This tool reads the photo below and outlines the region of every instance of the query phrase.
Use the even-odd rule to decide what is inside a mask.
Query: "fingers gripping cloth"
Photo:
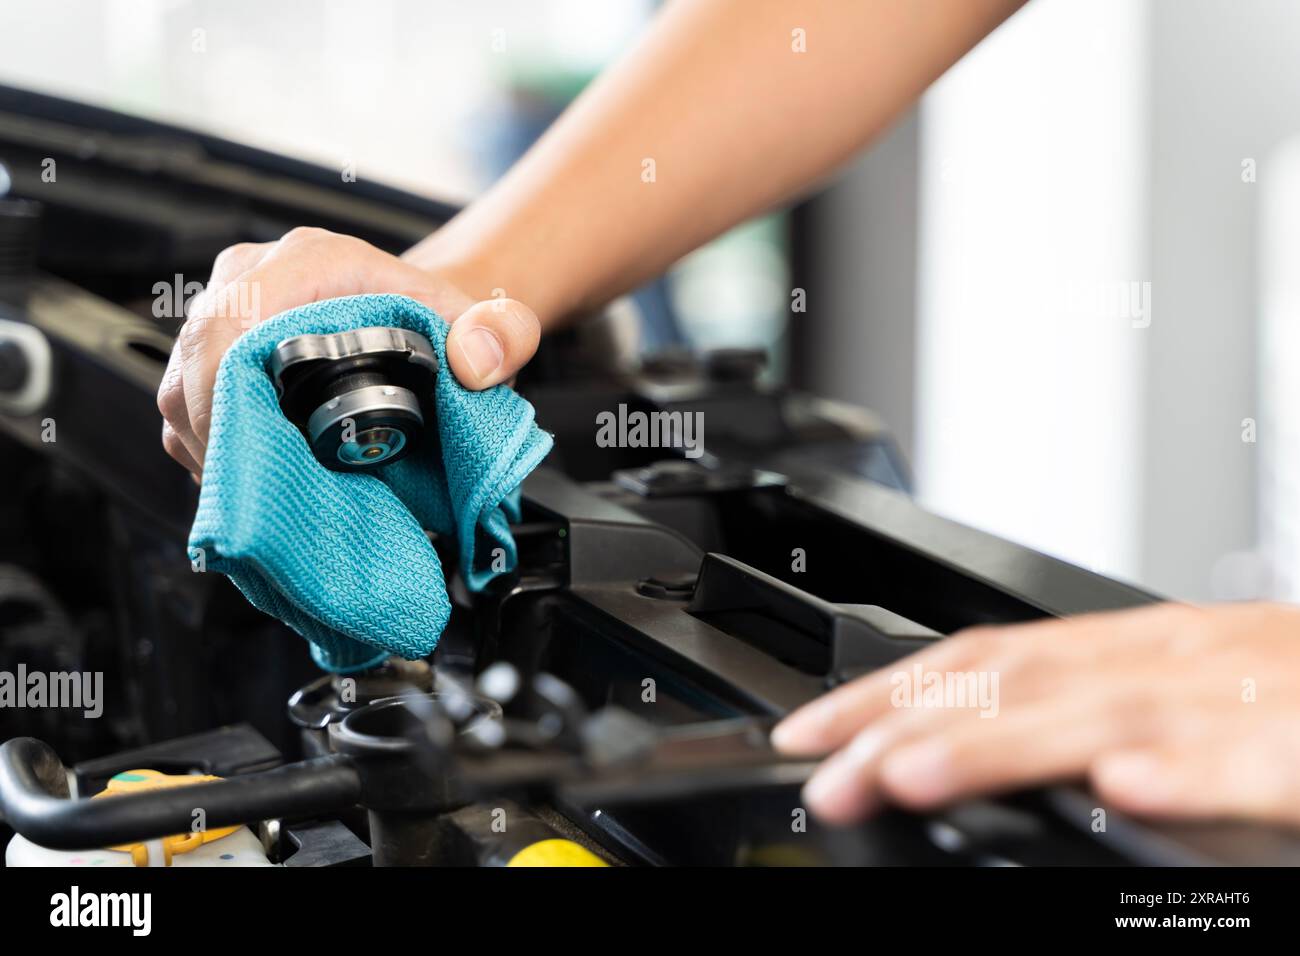
[[[254,606],[286,623],[310,642],[313,659],[325,670],[342,673],[375,665],[390,654],[419,658],[433,650],[451,613],[442,567],[423,529],[454,537],[465,582],[475,592],[516,565],[517,554],[507,521],[518,519],[518,486],[551,449],[552,439],[535,425],[532,405],[505,385],[474,393],[460,386],[446,362],[447,322],[420,303],[398,295],[366,295],[322,301],[283,313],[241,335],[223,358],[217,376],[199,506],[189,539],[191,559],[228,575]],[[439,357],[434,397],[437,441],[428,436],[408,457],[370,474],[334,472],[317,462],[300,431],[283,415],[266,363],[279,342],[294,335],[335,332],[373,326],[401,327],[425,335]],[[489,559],[475,564],[476,546],[484,550]]]

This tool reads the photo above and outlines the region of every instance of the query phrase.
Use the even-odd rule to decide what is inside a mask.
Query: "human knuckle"
[[[1015,645],[1009,639],[1005,629],[992,626],[982,626],[959,632],[950,641],[954,654],[970,660],[983,660],[1000,657]]]
[[[166,453],[171,457],[179,461],[185,453],[184,445],[175,431],[169,427],[164,427],[161,438],[163,447]]]
[[[507,310],[508,319],[516,334],[524,341],[537,341],[540,337],[540,326],[537,318],[531,309],[517,300],[510,300],[509,306]]]
[[[182,356],[194,349],[207,334],[217,310],[215,306],[215,297],[208,292],[196,297],[184,323],[177,333],[176,346]]]
[[[228,246],[219,252],[214,261],[213,274],[223,274],[235,269],[252,255],[255,248],[254,243],[242,242]]]
[[[297,226],[285,233],[281,240],[281,244],[294,246],[319,245],[328,243],[340,238],[338,235],[320,227],[310,226]]]
[[[156,398],[156,404],[159,412],[167,422],[174,419],[178,411],[177,396],[180,391],[178,386],[165,380],[158,390]]]
[[[180,406],[183,402],[183,383],[181,375],[181,365],[174,357],[165,370],[156,395],[156,404],[159,411],[167,422],[175,418]]]

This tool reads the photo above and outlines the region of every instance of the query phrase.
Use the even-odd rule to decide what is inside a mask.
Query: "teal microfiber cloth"
[[[505,385],[478,392],[463,389],[446,363],[447,322],[419,302],[399,295],[364,295],[317,302],[285,312],[245,332],[224,355],[217,374],[199,505],[189,539],[191,559],[228,575],[254,606],[288,624],[310,642],[313,659],[326,671],[349,672],[376,665],[391,653],[413,660],[434,650],[451,610],[441,564],[423,529],[454,537],[463,578],[472,591],[514,568],[518,556],[507,521],[518,520],[518,486],[551,449],[552,439],[535,425],[532,405]],[[434,398],[439,442],[425,441],[405,458],[371,474],[333,472],[317,462],[300,431],[283,415],[266,363],[278,343],[294,335],[327,333],[372,326],[402,327],[425,335],[433,345],[439,361]],[[476,565],[476,548],[491,557]]]

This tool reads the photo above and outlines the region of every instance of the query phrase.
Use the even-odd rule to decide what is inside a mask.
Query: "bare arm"
[[[1017,8],[1024,0],[687,0],[674,0],[630,53],[595,82],[506,177],[454,221],[406,254],[408,261],[450,275],[481,298],[498,288],[533,307],[546,327],[573,310],[598,305],[656,275],[687,252],[730,227],[805,190],[863,147],[909,107],[927,86]],[[653,161],[654,181],[646,182],[647,161]]]
[[[534,355],[540,331],[574,312],[603,303],[655,275],[702,242],[809,187],[881,132],[937,77],[1024,1],[1015,0],[673,0],[630,54],[599,78],[501,182],[440,231],[397,259],[359,240],[315,230],[295,230],[277,242],[235,245],[217,258],[207,290],[192,303],[158,395],[165,448],[197,477],[203,466],[211,414],[211,395],[221,357],[243,330],[281,311],[323,298],[367,292],[395,292],[421,299],[453,323],[447,342],[448,361],[462,385],[479,390],[508,380]],[[259,287],[260,310],[250,314],[240,288]]]

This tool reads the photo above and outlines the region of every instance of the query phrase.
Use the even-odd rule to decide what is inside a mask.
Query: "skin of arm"
[[[593,308],[657,275],[686,253],[733,226],[807,190],[867,145],[913,104],[927,86],[1022,4],[1023,0],[808,0],[674,0],[629,54],[592,84],[519,163],[483,197],[405,256],[407,261],[451,277],[482,299],[497,289],[530,305],[548,328],[567,315]],[[646,182],[647,163],[653,161],[654,180]]]
[[[217,369],[224,352],[248,327],[287,309],[325,298],[369,292],[397,292],[424,301],[452,323],[447,346],[448,361],[461,384],[479,390],[508,380],[534,355],[541,330],[638,285],[704,241],[812,185],[885,129],[939,75],[1019,6],[1022,0],[674,0],[626,57],[601,76],[499,184],[400,260],[354,238],[312,229],[295,229],[277,242],[239,244],[217,257],[207,289],[192,302],[158,393],[165,449],[198,478],[203,467]],[[655,162],[654,182],[643,180],[646,159]]]

